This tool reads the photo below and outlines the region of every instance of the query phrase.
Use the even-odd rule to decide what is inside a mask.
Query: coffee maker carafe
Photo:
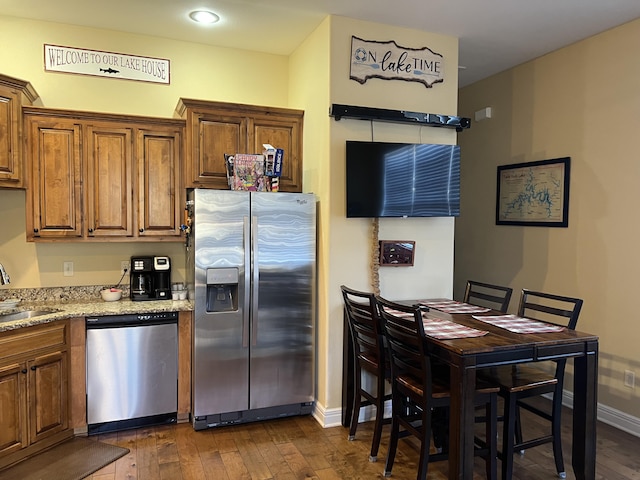
[[[169,257],[155,256],[141,256],[139,257],[131,257],[130,292],[130,298],[134,301],[171,299],[170,282],[170,272],[171,270]]]

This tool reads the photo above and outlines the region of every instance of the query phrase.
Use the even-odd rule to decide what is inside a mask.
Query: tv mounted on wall
[[[346,141],[346,214],[347,218],[398,217],[443,217],[458,216],[460,209],[460,150],[458,145],[393,143],[379,142]]]

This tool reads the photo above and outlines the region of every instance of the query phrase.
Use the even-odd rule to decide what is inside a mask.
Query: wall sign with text
[[[419,82],[430,88],[435,84],[444,82],[444,59],[442,55],[433,51],[427,47],[417,48],[400,47],[395,41],[388,41],[382,42],[365,40],[352,35],[350,78],[362,84],[371,78],[378,78],[388,80],[399,80]]]
[[[170,61],[165,59],[137,56],[125,54],[44,44],[44,55],[45,71],[49,71],[123,79],[166,84],[170,84]]]

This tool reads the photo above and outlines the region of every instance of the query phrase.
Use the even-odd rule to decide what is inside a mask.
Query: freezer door
[[[193,242],[189,264],[194,270],[195,301],[194,310],[194,344],[192,368],[193,382],[193,415],[197,417],[248,409],[249,343],[249,293],[246,288],[249,270],[245,268],[249,260],[249,231],[249,192],[196,189],[194,195],[192,235]],[[237,281],[232,290],[237,297],[230,303],[226,297],[223,303],[212,301],[212,295],[207,295],[207,288],[229,294],[232,288],[227,285]]]
[[[316,240],[315,197],[311,194],[277,193],[252,193],[251,215],[252,219],[252,250],[253,269],[251,273],[252,286],[250,380],[250,396],[249,403],[251,409],[308,402],[312,401],[314,396],[313,363],[313,340]]]

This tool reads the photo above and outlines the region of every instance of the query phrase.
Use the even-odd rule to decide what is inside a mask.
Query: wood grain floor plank
[[[173,426],[181,470],[183,480],[203,480],[206,476],[195,441],[193,429],[191,425],[186,423]]]
[[[176,443],[174,426],[156,427],[156,443],[158,450],[158,460],[159,464],[172,463],[180,462]]]
[[[225,452],[220,454],[227,474],[231,480],[251,480],[251,476],[248,471],[239,452],[235,451],[236,452]]]
[[[147,427],[136,430],[137,467],[140,478],[160,478],[158,451],[155,429],[152,427]]]
[[[128,431],[118,432],[116,445],[127,448],[131,451],[122,457],[115,462],[115,474],[116,478],[121,478],[129,480],[133,480],[138,478],[137,463],[136,430],[126,430]]]
[[[236,431],[236,444],[238,448],[238,452],[242,458],[244,464],[253,480],[268,480],[274,477],[258,448],[255,442],[255,438],[253,434],[256,430],[256,424],[248,425],[246,429]]]

